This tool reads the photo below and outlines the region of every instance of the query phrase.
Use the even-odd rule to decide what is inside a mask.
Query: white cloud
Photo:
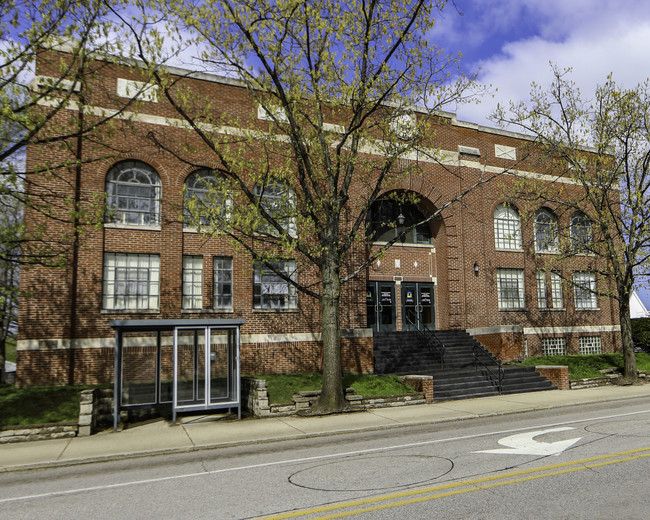
[[[480,81],[498,89],[494,98],[484,99],[480,105],[466,105],[455,108],[460,119],[491,125],[487,118],[498,102],[504,103],[527,99],[532,81],[547,86],[552,78],[549,61],[563,68],[571,67],[573,71],[572,78],[581,89],[585,96],[591,96],[597,84],[603,83],[609,73],[613,73],[615,81],[624,86],[631,87],[645,80],[650,74],[650,53],[647,46],[650,41],[650,3],[630,2],[635,9],[623,9],[624,2],[578,0],[569,2],[557,0],[533,3],[526,0],[527,8],[519,12],[529,15],[536,13],[541,21],[533,35],[516,41],[507,42],[507,34],[502,44],[493,55],[477,63],[481,68]],[[495,19],[488,14],[487,19]]]

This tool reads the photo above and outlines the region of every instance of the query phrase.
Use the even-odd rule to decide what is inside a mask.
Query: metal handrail
[[[436,335],[434,330],[429,328],[424,324],[420,324],[421,328],[414,329],[416,332],[425,342],[426,347],[429,348],[440,361],[440,367],[444,369],[444,360],[446,347],[445,346]]]
[[[504,371],[500,360],[496,360],[489,354],[485,350],[481,345],[474,345],[473,350],[474,365],[476,369],[479,364],[484,368],[485,368],[490,375],[492,380],[496,382],[498,391],[501,396],[502,393],[502,385],[504,377]],[[495,364],[497,368],[497,374],[485,363],[478,358],[480,354],[489,359],[492,364]]]

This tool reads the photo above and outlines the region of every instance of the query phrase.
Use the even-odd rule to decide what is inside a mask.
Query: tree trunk
[[[322,269],[322,299],[321,303],[322,319],[323,365],[323,381],[321,395],[318,401],[314,406],[314,411],[321,412],[335,412],[344,409],[346,405],[343,392],[339,312],[340,292],[339,264],[338,258],[331,254],[326,256]]]
[[[633,382],[637,380],[637,369],[632,333],[630,313],[629,293],[626,298],[623,294],[619,299],[619,306],[621,333],[623,350],[624,370],[623,378]]]
[[[6,342],[4,338],[0,338],[0,383],[5,383],[5,371],[6,351]]]

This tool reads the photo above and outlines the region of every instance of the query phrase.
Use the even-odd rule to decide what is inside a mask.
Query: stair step
[[[397,332],[374,334],[375,374],[391,373],[403,375],[418,374],[432,375],[434,380],[434,400],[438,401],[498,395],[497,383],[493,379],[497,371],[497,360],[488,350],[465,331],[461,330],[434,331],[438,341],[444,345],[444,364],[442,368],[437,348],[428,345],[418,332]],[[534,367],[504,366],[500,393],[507,394],[555,389],[556,387],[535,371]],[[474,349],[480,354],[480,361],[487,364],[495,363],[490,369],[492,373],[481,365],[475,366]]]

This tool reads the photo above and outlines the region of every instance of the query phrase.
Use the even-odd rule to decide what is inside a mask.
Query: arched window
[[[294,191],[281,181],[274,181],[265,185],[257,184],[254,188],[254,195],[259,199],[261,208],[286,231],[290,236],[296,236],[296,204]],[[268,222],[264,222],[258,229],[258,233],[274,236],[278,234],[276,229]]]
[[[494,218],[495,248],[499,249],[505,249],[518,250],[522,248],[521,239],[521,226],[519,214],[513,206],[506,204],[501,204],[495,209]]]
[[[558,251],[558,233],[557,220],[553,212],[546,208],[540,208],[535,214],[535,243],[536,251],[541,253],[556,252]]]
[[[107,206],[105,221],[109,223],[132,225],[158,225],[160,221],[160,211],[161,185],[159,176],[152,167],[141,161],[123,161],[113,166],[109,171],[106,178]]]
[[[369,240],[376,242],[386,242],[391,240],[417,223],[423,221],[426,217],[415,203],[401,203],[388,197],[374,202],[369,212],[367,234]],[[404,242],[415,244],[431,244],[433,239],[429,223],[423,223],[404,233]]]
[[[570,225],[570,232],[572,251],[585,253],[588,252],[592,239],[592,232],[591,221],[583,212],[579,211],[572,215]]]
[[[225,223],[228,217],[232,200],[224,183],[218,181],[222,180],[209,169],[200,169],[189,175],[185,182],[185,190],[183,212],[183,224],[185,228],[197,227],[198,224],[203,225]]]

